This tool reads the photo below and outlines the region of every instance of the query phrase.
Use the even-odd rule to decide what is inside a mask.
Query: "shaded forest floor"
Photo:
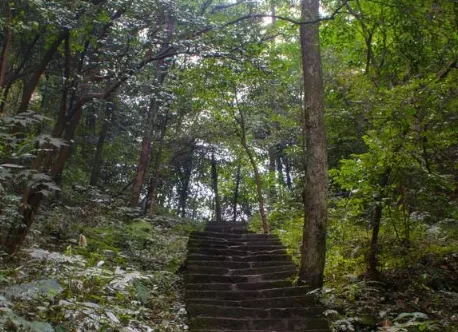
[[[327,313],[329,318],[333,320],[334,328],[339,331],[458,331],[458,253],[450,253],[443,255],[432,255],[424,256],[422,260],[408,268],[386,271],[381,276],[379,282],[349,278],[348,283],[338,285],[334,288],[323,290],[323,299],[329,309]]]
[[[0,262],[0,330],[11,331],[166,331],[175,332],[187,330],[181,271],[185,258],[188,234],[204,225],[187,220],[164,216],[147,219],[136,219],[137,211],[124,208],[114,202],[107,204],[93,201],[79,206],[56,206],[39,220],[25,248],[11,259],[3,255]],[[365,281],[361,276],[348,275],[348,268],[342,268],[341,275],[332,275],[322,293],[322,298],[328,309],[326,313],[336,331],[458,331],[458,252],[450,250],[423,253],[416,262],[402,268],[384,270],[380,282]],[[87,243],[80,243],[80,233],[85,236]],[[339,273],[337,268],[330,272]]]
[[[28,242],[28,246],[12,258],[1,257],[0,266],[0,331],[162,331],[177,332],[186,330],[186,312],[184,306],[180,270],[185,258],[188,233],[197,227],[191,221],[168,217],[158,217],[150,219],[137,219],[133,217],[137,211],[100,204],[90,204],[83,207],[58,206],[50,213],[46,213],[36,226]],[[81,239],[80,234],[84,234],[87,244]]]
[[[387,228],[392,227],[391,220],[385,220],[379,239],[379,281],[366,280],[366,250],[371,239],[371,233],[364,224],[358,225],[348,222],[332,209],[328,229],[327,252],[325,275],[325,285],[321,293],[322,300],[328,309],[327,316],[331,321],[334,331],[385,331],[389,332],[412,331],[458,331],[458,225],[451,221],[441,224],[416,223],[412,228],[411,239],[408,246],[398,238],[394,238]],[[287,246],[298,264],[303,222],[302,212],[283,211],[275,223],[275,219],[271,219],[272,229]],[[251,223],[252,230],[261,230],[260,220]]]

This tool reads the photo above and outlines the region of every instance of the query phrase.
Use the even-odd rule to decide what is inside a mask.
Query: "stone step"
[[[243,242],[239,241],[240,242],[230,241],[215,241],[199,240],[191,239],[188,243],[188,249],[191,248],[201,247],[217,249],[250,249],[255,250],[259,249],[263,250],[278,249],[285,248],[280,242],[275,240],[266,242],[266,241]]]
[[[186,277],[186,282],[189,283],[233,283],[254,282],[283,279],[292,278],[296,276],[296,271],[286,271],[282,272],[267,273],[258,275],[241,275],[233,276],[235,275],[227,276],[223,275],[201,274],[193,274],[189,273]]]
[[[196,254],[216,255],[235,256],[242,256],[247,255],[249,256],[261,254],[268,255],[275,255],[279,254],[286,255],[286,249],[282,248],[281,249],[265,250],[258,250],[252,251],[254,250],[234,249],[216,249],[208,248],[192,247],[188,249],[189,253]]]
[[[200,298],[205,299],[237,300],[256,299],[265,298],[286,297],[306,295],[306,287],[286,287],[284,288],[278,288],[262,290],[238,291],[206,291],[198,290],[192,291],[190,290],[185,293],[187,297],[196,299]]]
[[[277,236],[256,234],[248,231],[246,224],[231,224],[211,222],[207,226],[205,231],[191,233],[188,243],[188,253],[186,265],[186,303],[189,316],[190,332],[291,332],[295,331],[320,332],[329,331],[328,322],[320,317],[324,309],[313,296],[307,295],[307,288],[294,286],[294,279],[297,275],[297,269],[281,242]]]
[[[289,331],[301,331],[311,329],[324,329],[328,327],[328,322],[324,319],[317,318],[305,319],[245,319],[217,317],[195,317],[190,319],[190,324],[191,330],[196,329],[219,329],[219,331],[224,331],[228,329],[241,330],[239,329],[250,330],[268,330],[275,331],[279,329],[283,329]]]
[[[212,291],[220,290],[224,291],[235,290],[259,290],[275,288],[289,287],[293,286],[293,280],[273,280],[271,281],[266,281],[246,283],[188,283],[185,287],[189,290],[214,290]]]
[[[297,272],[296,266],[292,263],[279,266],[273,266],[252,268],[234,269],[227,268],[223,267],[205,266],[192,266],[186,268],[188,273],[208,274],[231,275],[254,275],[266,273],[294,270],[292,271]]]
[[[211,242],[215,243],[234,244],[282,244],[278,237],[273,237],[253,239],[239,239],[235,238],[215,237],[199,235],[193,235],[194,233],[189,237],[189,241]]]
[[[238,330],[229,329],[225,329],[222,331],[227,332],[290,332],[290,330],[288,329],[275,329],[274,331],[269,329],[270,330],[244,330],[236,329]],[[329,332],[329,331],[328,327],[327,329],[303,329],[297,330],[295,331],[310,332]],[[195,329],[191,332],[223,332],[219,329],[217,330],[211,329]]]
[[[246,241],[257,240],[265,240],[278,239],[278,237],[274,235],[268,234],[244,233],[246,234],[234,234],[219,232],[215,232],[206,231],[202,232],[194,232],[190,234],[190,238],[194,239],[195,238],[213,238],[217,239],[236,240],[242,240]]]
[[[306,307],[317,305],[315,299],[310,296],[306,295],[304,296],[283,297],[271,298],[254,299],[235,301],[237,300],[229,300],[207,299],[198,299],[188,298],[187,301],[188,305],[197,304],[201,304],[223,306],[232,307],[255,308],[261,309],[274,308]]]
[[[284,246],[280,244],[262,245],[256,244],[252,244],[247,242],[240,244],[229,245],[226,243],[210,241],[202,241],[190,240],[188,243],[188,250],[191,248],[197,248],[220,249],[224,249],[247,250],[267,250],[284,249]]]
[[[186,263],[187,267],[222,267],[232,269],[238,269],[253,268],[274,266],[278,266],[291,265],[291,260],[273,261],[251,262],[243,262],[221,261],[214,261],[200,260],[188,259]]]
[[[290,256],[286,254],[263,254],[241,255],[235,255],[231,256],[221,255],[211,255],[203,254],[191,253],[187,255],[190,260],[199,261],[215,261],[238,262],[251,262],[274,261],[282,261],[293,262]]]
[[[218,222],[210,222],[206,225],[206,229],[222,229],[226,230],[235,229],[246,229],[248,228],[248,224],[246,223],[238,223]]]
[[[308,307],[263,309],[234,307],[220,306],[200,304],[194,304],[189,306],[188,307],[188,313],[192,316],[219,317],[247,319],[245,318],[268,319],[302,318],[317,318],[322,314],[323,308],[315,306]]]
[[[231,234],[237,235],[250,234],[256,234],[255,232],[249,231],[245,229],[239,228],[228,229],[220,228],[207,228],[203,231],[206,232],[212,233]]]

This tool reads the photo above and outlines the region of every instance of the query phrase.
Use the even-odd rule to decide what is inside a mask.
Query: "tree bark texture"
[[[300,281],[313,289],[322,287],[326,252],[327,200],[327,156],[326,137],[324,117],[324,93],[321,63],[319,31],[319,24],[300,25],[300,35],[304,85],[304,125],[306,144],[306,170],[304,194],[304,203],[305,213],[303,233],[303,241],[301,249],[301,263],[299,275]],[[316,20],[319,16],[319,0],[302,0],[301,5],[302,20],[307,21]]]

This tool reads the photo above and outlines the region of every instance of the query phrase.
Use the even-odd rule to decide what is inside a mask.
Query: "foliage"
[[[28,328],[32,331],[76,330],[95,331],[102,329],[114,329],[129,328],[134,331],[181,331],[185,328],[184,311],[182,300],[180,276],[176,272],[183,262],[187,240],[186,236],[194,227],[192,223],[168,217],[159,217],[152,220],[143,219],[125,224],[124,220],[129,216],[124,213],[108,213],[112,209],[92,211],[88,219],[75,220],[68,214],[58,209],[47,216],[50,220],[58,218],[69,226],[64,229],[59,229],[60,235],[61,244],[52,251],[35,248],[29,249],[18,257],[24,264],[18,269],[6,261],[3,269],[1,310],[7,315],[0,322],[4,328]],[[40,225],[40,241],[44,244],[56,234],[56,229],[50,229],[48,223],[45,219]],[[85,234],[88,242],[87,248],[78,246],[76,228]],[[98,222],[96,227],[86,224],[95,218]]]
[[[278,16],[294,18],[300,12],[297,1],[239,1],[227,6],[222,1],[89,1],[2,1],[0,7],[0,241],[36,222],[27,235],[25,250],[9,258],[1,252],[0,289],[0,325],[33,330],[55,328],[88,330],[129,328],[146,331],[151,321],[157,330],[184,330],[178,275],[183,260],[187,234],[215,216],[215,195],[211,178],[211,154],[215,155],[223,219],[248,220],[253,231],[261,231],[254,165],[258,167],[262,194],[273,233],[278,235],[298,263],[302,240],[304,175],[303,98],[301,57],[297,26],[286,20],[256,17],[275,11]],[[445,0],[325,1],[321,1],[324,16],[344,4],[334,19],[323,21],[320,27],[326,106],[326,119],[330,173],[329,222],[327,233],[326,294],[337,330],[385,329],[389,331],[453,329],[457,319],[449,312],[456,307],[456,258],[458,233],[457,176],[458,134],[457,61],[458,47],[457,2]],[[145,137],[151,140],[138,204],[128,204]],[[371,249],[377,254],[381,285],[366,280],[367,257]],[[371,246],[377,213],[381,210],[375,248]],[[77,245],[81,234],[87,239],[87,247]],[[158,206],[152,212],[147,208],[153,198]],[[240,143],[245,128],[246,148]],[[242,113],[246,124],[240,127]]]

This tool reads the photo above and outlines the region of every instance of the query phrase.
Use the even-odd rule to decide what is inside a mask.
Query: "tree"
[[[211,173],[212,187],[214,192],[215,214],[215,218],[216,222],[222,222],[221,203],[218,187],[218,173],[217,162],[215,158],[215,154],[212,150],[211,157]]]
[[[301,249],[301,263],[299,275],[300,280],[312,288],[322,288],[326,250],[327,202],[327,158],[326,135],[324,119],[324,93],[321,64],[319,23],[300,26],[300,33],[304,86],[304,126],[306,146],[306,172],[305,177],[304,200],[305,215],[303,233],[303,243]],[[302,0],[301,7],[301,13],[304,21],[312,21],[319,18],[319,0]]]
[[[450,139],[450,132],[439,123],[457,123],[453,112],[450,82],[455,79],[456,47],[449,48],[456,43],[456,6],[446,1],[427,1],[413,5],[405,1],[383,3],[356,1],[345,4],[349,13],[327,24],[323,32],[326,54],[328,105],[327,114],[331,137],[331,147],[340,153],[331,155],[332,163],[339,170],[333,170],[333,182],[349,196],[340,199],[347,206],[352,224],[369,227],[372,233],[367,242],[365,276],[374,279],[381,278],[380,254],[399,246],[402,253],[410,250],[415,227],[421,227],[415,220],[415,214],[427,215],[435,222],[452,215],[454,209],[447,203],[455,185],[452,168],[446,161],[455,145]],[[379,232],[392,239],[388,244],[379,238]],[[421,192],[436,192],[427,199]],[[443,156],[440,163],[434,156]],[[451,179],[446,184],[441,178]]]
[[[31,107],[40,111],[40,106],[32,97],[49,97],[40,89],[46,78],[54,82],[52,94],[60,100],[60,105],[53,104],[52,110],[57,110],[51,116],[55,119],[54,127],[51,131],[50,139],[41,142],[38,151],[34,151],[33,160],[29,165],[44,178],[56,181],[60,178],[71,155],[73,142],[85,109],[96,102],[107,100],[153,64],[176,55],[183,46],[181,42],[195,37],[194,32],[190,36],[187,27],[176,43],[168,45],[164,50],[161,43],[152,42],[157,38],[161,39],[166,27],[160,24],[157,29],[152,29],[150,34],[151,42],[142,42],[141,32],[162,13],[161,8],[169,6],[153,0],[140,3],[109,2],[104,0],[95,2],[80,1],[75,7],[73,3],[61,2],[55,6],[47,6],[40,2],[29,4],[18,3],[13,13],[18,26],[17,35],[23,28],[25,38],[16,40],[25,40],[24,45],[13,45],[19,60],[13,58],[10,45],[10,38],[3,38],[6,47],[2,47],[2,61],[1,68],[7,67],[7,71],[0,76],[7,77],[2,84],[2,97],[0,103],[0,109],[8,114],[23,114]],[[22,183],[15,191],[22,193],[22,204],[18,207],[22,216],[18,223],[9,228],[1,240],[2,245],[10,252],[15,251],[23,242],[32,225],[46,193],[41,185]],[[201,29],[202,23],[196,24],[195,20],[186,16],[192,16],[191,11],[179,17],[187,24],[192,25],[192,31]],[[23,130],[18,124],[13,127],[13,134],[20,139],[24,138]],[[179,11],[177,7],[170,6],[171,10]]]

